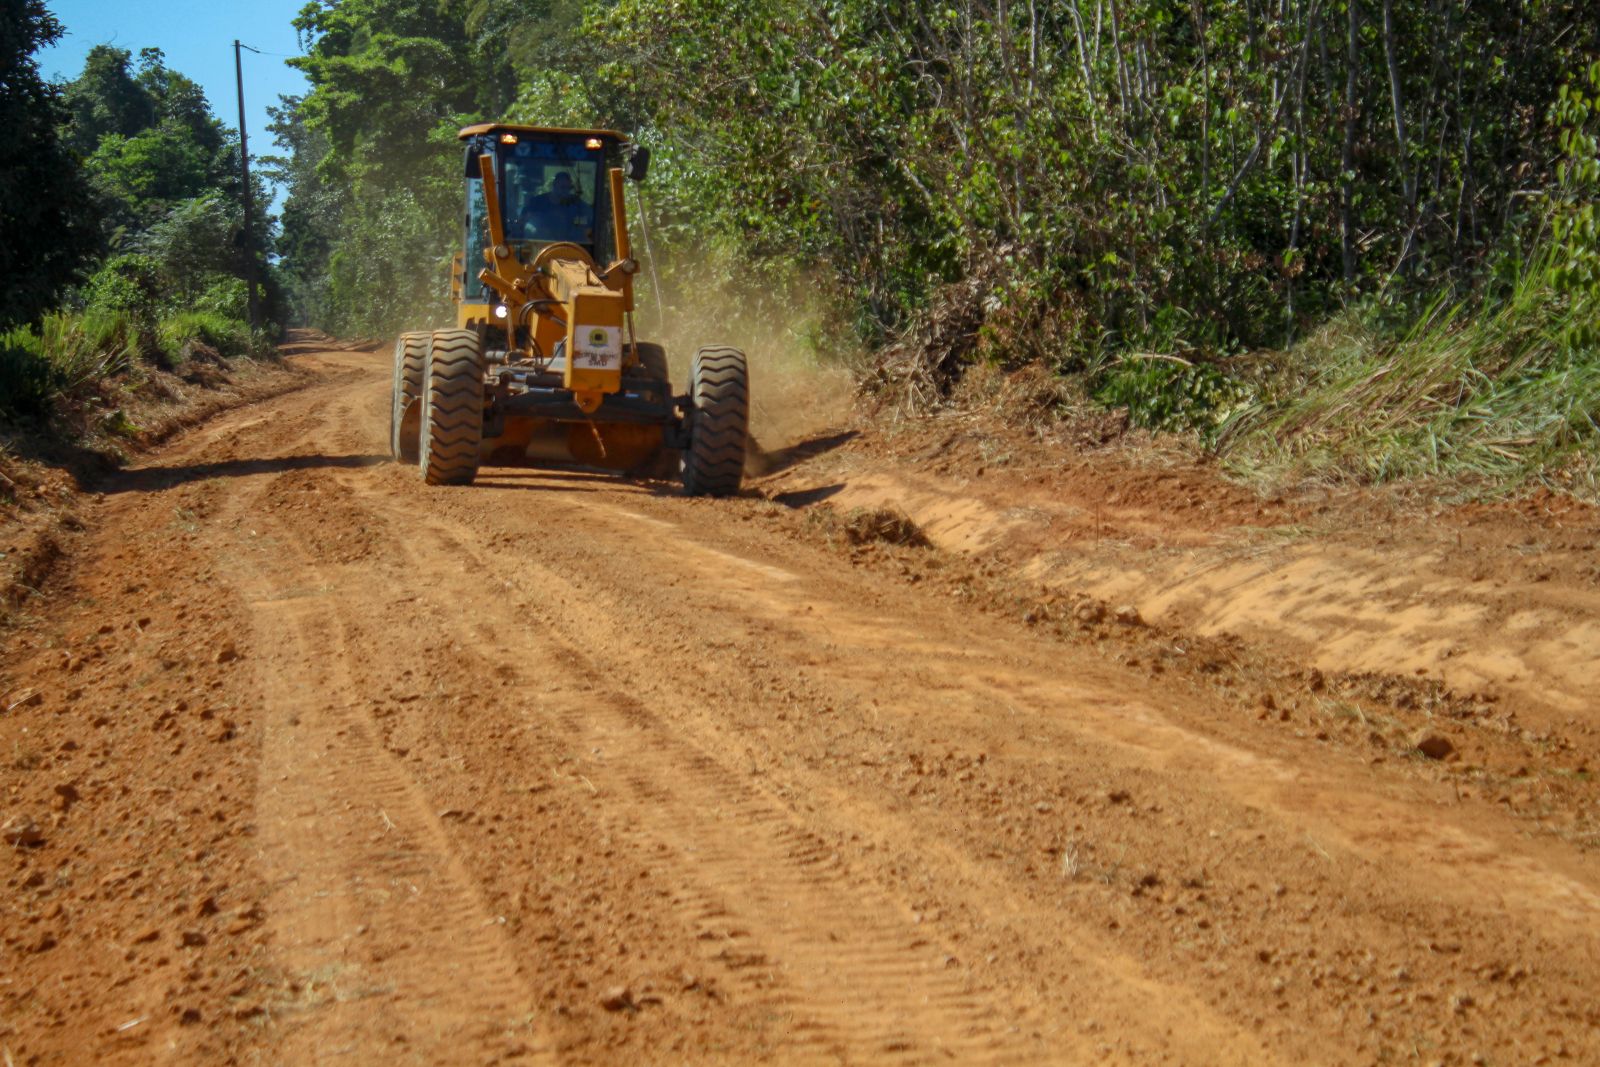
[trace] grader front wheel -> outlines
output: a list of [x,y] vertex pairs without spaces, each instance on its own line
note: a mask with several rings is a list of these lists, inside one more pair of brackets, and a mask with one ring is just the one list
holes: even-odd
[[747,362],[743,352],[730,347],[713,346],[700,349],[695,355],[691,371],[690,394],[693,410],[689,445],[682,455],[682,476],[685,492],[690,495],[730,496],[740,489],[747,445],[749,392]]
[[420,331],[400,335],[395,344],[391,406],[390,446],[392,458],[398,462],[413,463],[418,462],[419,448],[420,398],[424,385],[429,335]]
[[469,485],[474,480],[479,464],[483,420],[485,360],[480,336],[473,330],[449,330],[433,332],[428,346],[421,425],[420,467],[427,485]]

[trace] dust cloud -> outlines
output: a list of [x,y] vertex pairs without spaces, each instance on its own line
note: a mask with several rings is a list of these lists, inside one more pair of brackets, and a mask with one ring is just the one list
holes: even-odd
[[798,276],[776,283],[770,278],[750,276],[731,282],[732,271],[715,263],[665,263],[653,279],[647,267],[636,280],[638,338],[665,345],[675,388],[686,388],[695,351],[705,345],[725,344],[744,350],[749,360],[751,386],[752,453],[774,452],[844,426],[851,420],[855,395],[855,370],[866,355],[815,285]]

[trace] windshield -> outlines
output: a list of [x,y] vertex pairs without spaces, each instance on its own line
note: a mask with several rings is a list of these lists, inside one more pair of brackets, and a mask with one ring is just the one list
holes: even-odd
[[542,242],[567,241],[593,248],[595,242],[597,190],[600,167],[595,162],[566,160],[555,161],[510,155],[505,162],[505,197],[507,238]]
[[467,300],[492,300],[492,291],[477,279],[489,240],[482,180],[476,175],[478,152],[495,153],[506,238],[518,260],[528,264],[541,246],[554,242],[571,242],[586,248],[598,261],[605,262],[611,253],[610,197],[601,180],[605,177],[605,152],[597,139],[572,136],[544,137],[537,134],[510,141],[511,133],[495,141],[484,137],[468,147],[466,190],[466,250],[463,281]]

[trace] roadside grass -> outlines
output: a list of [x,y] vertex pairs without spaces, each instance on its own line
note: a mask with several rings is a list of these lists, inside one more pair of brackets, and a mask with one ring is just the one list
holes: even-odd
[[1541,483],[1591,500],[1600,499],[1600,352],[1584,340],[1593,308],[1586,301],[1564,298],[1548,282],[1544,263],[1531,262],[1506,298],[1475,307],[1438,300],[1405,332],[1389,336],[1358,313],[1346,313],[1290,352],[1263,379],[1255,397],[1229,414],[1214,437],[1214,449],[1229,472],[1250,482],[1320,481],[1376,484],[1415,480],[1441,482],[1462,495],[1490,497]]
[[98,381],[133,369],[140,351],[140,329],[133,315],[120,311],[94,310],[82,312],[54,312],[45,316],[38,330],[19,326],[0,335],[0,407],[13,416],[46,419],[59,400],[79,395]]
[[[18,327],[0,333],[0,416],[46,427],[116,405],[115,394],[139,391],[150,378],[150,368],[177,371],[192,361],[216,362],[240,357],[265,358],[274,353],[273,341],[264,333],[253,333],[245,323],[215,311],[200,309],[176,311],[152,320],[130,311],[92,306],[86,309],[48,313],[37,327]],[[116,432],[115,424],[98,427]]]
[[246,323],[212,311],[192,310],[174,313],[159,321],[156,332],[162,354],[175,366],[194,356],[198,346],[202,345],[227,358],[248,356],[258,358],[270,354],[273,345],[263,336],[252,334]]

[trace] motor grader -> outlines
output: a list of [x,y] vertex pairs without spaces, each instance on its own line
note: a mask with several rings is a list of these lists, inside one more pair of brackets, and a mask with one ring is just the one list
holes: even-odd
[[729,496],[740,488],[748,436],[748,370],[744,353],[725,346],[704,346],[694,355],[686,393],[674,394],[662,345],[636,339],[634,328],[634,280],[640,266],[632,256],[624,200],[624,175],[642,181],[649,154],[614,131],[561,129],[493,123],[465,126],[465,247],[452,261],[450,284],[456,312],[455,328],[401,334],[394,351],[390,452],[397,461],[417,464],[428,485],[470,485],[482,465],[574,464],[650,476],[678,475],[689,495]]

